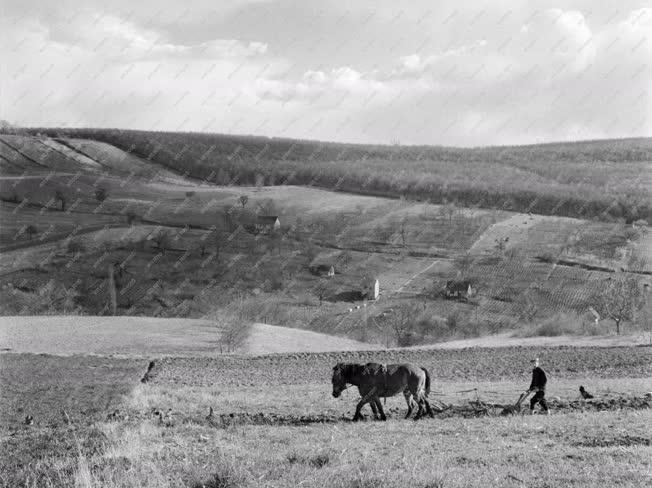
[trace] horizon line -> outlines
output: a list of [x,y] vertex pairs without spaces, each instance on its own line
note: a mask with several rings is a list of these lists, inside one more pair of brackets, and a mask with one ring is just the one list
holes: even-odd
[[532,147],[550,145],[593,143],[616,141],[644,140],[652,139],[652,135],[644,136],[632,136],[613,138],[595,138],[568,140],[553,140],[535,143],[524,143],[466,146],[462,146],[435,144],[408,144],[352,142],[329,140],[296,138],[285,136],[274,136],[253,134],[194,131],[156,130],[109,127],[59,127],[15,126],[10,124],[0,128],[0,134],[12,131],[80,131],[84,130],[89,131],[145,132],[160,133],[208,135],[239,138],[255,138],[280,141],[288,141],[319,144],[355,146],[367,146],[387,148],[432,148],[469,150]]

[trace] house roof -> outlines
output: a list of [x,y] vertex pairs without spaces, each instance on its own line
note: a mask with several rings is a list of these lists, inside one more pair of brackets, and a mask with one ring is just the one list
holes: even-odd
[[452,280],[451,280],[446,283],[446,289],[453,291],[464,291],[468,290],[468,287],[471,286],[471,282],[467,280],[460,281]]
[[260,216],[260,215],[256,217],[256,223],[265,224],[269,224],[273,225],[274,224],[278,221],[278,216]]

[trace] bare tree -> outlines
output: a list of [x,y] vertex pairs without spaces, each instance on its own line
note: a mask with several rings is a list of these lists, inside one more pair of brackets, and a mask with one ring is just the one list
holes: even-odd
[[138,215],[132,210],[130,210],[126,212],[125,216],[128,224],[131,225],[135,222],[134,221],[138,218]]
[[593,297],[594,307],[601,316],[609,318],[613,320],[616,326],[616,333],[620,335],[620,326],[622,322],[633,320],[637,311],[641,308],[644,303],[642,293],[636,279],[624,276],[617,276],[607,282],[607,284]]
[[61,202],[61,211],[65,211],[66,201],[67,203],[67,197],[63,192],[62,190],[56,190],[55,195],[55,199]]
[[394,309],[392,313],[388,315],[387,321],[387,325],[397,345],[401,347],[413,345],[419,342],[420,336],[417,326],[418,317],[422,311],[420,307],[414,304],[402,306]]
[[105,187],[100,187],[95,190],[95,199],[99,202],[104,202],[108,196],[108,193]]
[[219,337],[217,341],[220,348],[220,352],[226,352],[228,353],[237,351],[245,346],[251,334],[253,327],[251,321],[245,318],[242,312],[242,307],[237,305],[232,305],[223,309],[214,311],[211,315],[212,320],[219,330]]
[[315,293],[319,300],[319,305],[321,306],[325,297],[327,291],[327,287],[325,282],[324,281],[320,281],[315,288]]
[[32,225],[28,225],[25,230],[25,232],[28,236],[29,240],[33,240],[32,239],[38,232],[38,230],[36,226]]
[[242,206],[243,210],[244,209],[249,199],[247,195],[242,195],[239,197],[239,201]]
[[405,248],[407,247],[407,229],[408,221],[407,217],[405,217],[400,221],[399,233],[402,243],[402,247]]
[[170,233],[164,230],[159,231],[153,238],[156,245],[162,252],[165,256],[166,249],[169,247],[171,239]]

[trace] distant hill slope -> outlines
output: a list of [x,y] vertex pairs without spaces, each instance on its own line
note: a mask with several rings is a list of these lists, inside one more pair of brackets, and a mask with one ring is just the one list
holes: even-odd
[[521,146],[474,148],[360,145],[233,135],[134,131],[106,129],[30,129],[29,132],[58,137],[93,140],[103,142],[174,172],[221,185],[270,185],[279,184],[312,185],[330,189],[393,197],[404,197],[437,203],[454,202],[461,206],[474,206],[533,213],[605,220],[621,218],[628,222],[652,218],[652,200],[649,189],[652,185],[652,138],[588,141]]
[[94,140],[67,138],[53,138],[42,136],[0,134],[0,172],[2,176],[16,175],[16,176],[58,173],[91,175],[124,176],[145,178],[149,181],[154,180],[183,183],[178,173],[161,166],[155,162],[142,160],[138,156],[107,143]]

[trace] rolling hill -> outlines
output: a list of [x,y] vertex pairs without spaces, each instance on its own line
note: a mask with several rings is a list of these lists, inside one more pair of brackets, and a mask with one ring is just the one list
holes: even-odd
[[557,143],[526,146],[476,148],[456,148],[417,146],[375,146],[214,134],[154,132],[107,129],[29,129],[21,133],[65,141],[82,139],[105,143],[162,168],[200,180],[223,185],[267,185],[288,184],[318,186],[326,189],[393,197],[403,197],[439,203],[454,202],[459,205],[605,220],[620,218],[630,221],[652,218],[652,202],[649,191],[652,181],[652,142],[651,138]]
[[[150,133],[134,131],[47,129],[0,134],[0,217],[3,223],[0,235],[0,301],[3,315],[77,313],[94,315],[109,313],[108,266],[119,266],[117,302],[118,314],[169,317],[199,317],[238,298],[246,318],[344,336],[364,342],[394,343],[391,314],[408,306],[418,330],[403,341],[419,343],[513,331],[564,314],[580,333],[604,333],[583,316],[599,291],[618,270],[641,283],[652,273],[646,244],[650,240],[644,221],[631,226],[632,218],[648,215],[650,140],[595,141],[522,147],[473,149],[364,146],[199,134]],[[447,280],[470,279],[479,292],[471,302],[444,300],[440,294]],[[258,214],[279,215],[282,230],[274,235],[257,234],[240,222]],[[355,301],[361,282],[371,275],[381,280],[381,298],[365,307]],[[311,269],[311,262],[333,263],[337,274],[330,280]]]

